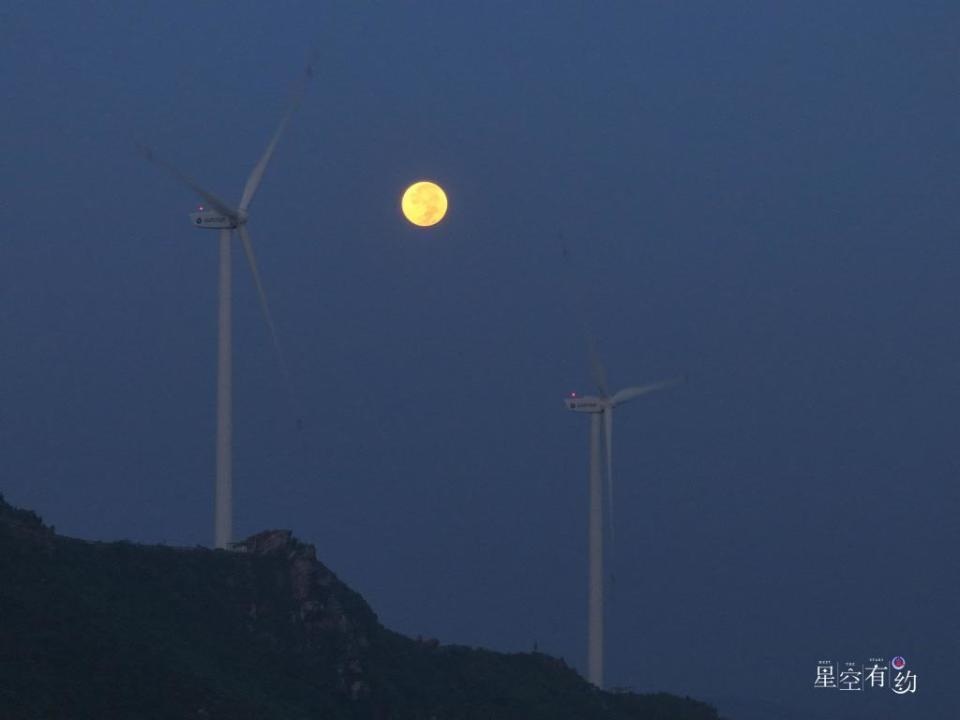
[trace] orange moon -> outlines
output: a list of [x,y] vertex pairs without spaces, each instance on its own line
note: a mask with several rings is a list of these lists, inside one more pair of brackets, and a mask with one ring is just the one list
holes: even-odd
[[448,202],[446,194],[437,184],[427,181],[419,181],[407,188],[402,197],[401,204],[402,211],[407,220],[416,225],[422,227],[432,226],[440,222],[447,212]]

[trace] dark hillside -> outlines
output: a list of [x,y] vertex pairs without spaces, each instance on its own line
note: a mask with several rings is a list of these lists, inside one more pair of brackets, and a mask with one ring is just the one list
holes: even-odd
[[615,695],[596,691],[561,661],[542,654],[506,654],[412,640],[385,629],[365,601],[316,560],[314,549],[281,530],[253,535],[234,552],[135,545],[127,542],[94,543],[56,536],[34,513],[13,508],[0,499],[0,716],[5,720],[92,719],[264,720],[322,718],[460,718],[716,720],[715,710],[699,702],[666,695]]

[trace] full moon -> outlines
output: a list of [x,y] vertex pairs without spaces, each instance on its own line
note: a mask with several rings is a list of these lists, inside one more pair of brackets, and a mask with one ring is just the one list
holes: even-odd
[[446,214],[448,203],[446,195],[442,189],[435,183],[427,181],[421,181],[413,184],[404,192],[401,202],[402,213],[411,223],[423,227],[431,226],[440,222]]

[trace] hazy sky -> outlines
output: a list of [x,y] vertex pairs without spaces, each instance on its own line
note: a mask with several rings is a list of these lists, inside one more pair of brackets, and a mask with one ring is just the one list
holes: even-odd
[[[588,418],[564,410],[563,394],[593,389],[575,299],[581,295],[613,386],[639,384],[687,371],[690,383],[618,411],[615,443],[617,540],[612,552],[607,674],[609,683],[713,699],[736,720],[946,718],[958,704],[960,329],[958,219],[960,8],[955,2],[354,2],[46,3],[8,0],[0,11],[0,491],[70,536],[204,546],[212,542],[217,233],[190,227],[195,197],[135,153],[142,140],[233,203],[273,130],[310,49],[318,50],[315,78],[270,167],[249,223],[297,393],[289,404],[248,271],[235,255],[235,485],[237,534],[291,527],[396,630],[507,651],[539,648],[585,666]],[[919,679],[917,696],[814,690],[816,660],[853,661],[904,654]],[[403,187],[425,177],[441,183],[451,199],[447,220],[431,231],[411,227],[397,212]],[[772,705],[760,716],[740,707],[738,698]],[[573,267],[564,262],[558,235],[565,237]]]

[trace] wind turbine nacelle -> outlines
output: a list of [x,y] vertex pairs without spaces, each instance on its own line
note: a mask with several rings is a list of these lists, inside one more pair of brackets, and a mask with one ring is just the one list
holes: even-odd
[[190,213],[190,217],[195,227],[213,229],[228,229],[235,228],[237,224],[234,219],[214,209],[200,207],[197,211]]
[[591,413],[598,413],[603,412],[606,408],[608,403],[602,398],[594,396],[579,396],[575,394],[571,394],[564,399],[566,405],[568,409],[576,412]]

